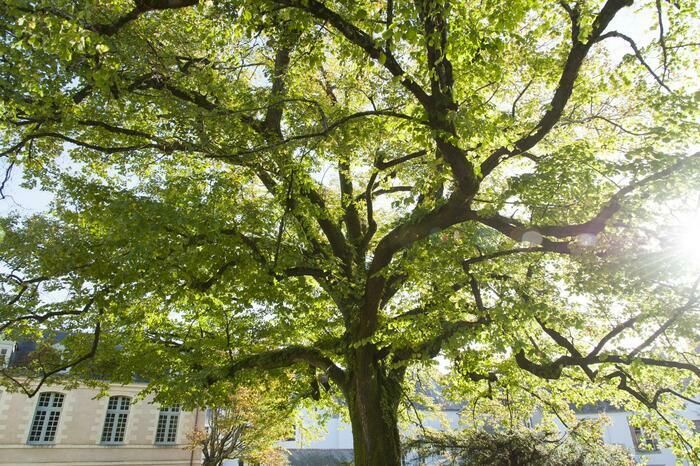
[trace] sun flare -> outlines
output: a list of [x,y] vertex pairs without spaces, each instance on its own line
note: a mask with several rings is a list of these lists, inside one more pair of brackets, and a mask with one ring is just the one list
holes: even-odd
[[677,227],[677,234],[675,236],[675,244],[672,245],[678,254],[682,257],[684,261],[688,261],[694,266],[700,266],[700,210],[694,210],[687,213],[680,217]]
[[700,264],[700,213],[696,213],[693,218],[688,221],[685,225],[679,236],[678,247],[681,253],[686,254],[688,259],[695,265]]

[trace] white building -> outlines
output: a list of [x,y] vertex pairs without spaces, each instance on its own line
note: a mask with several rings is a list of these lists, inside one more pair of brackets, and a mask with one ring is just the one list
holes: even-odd
[[[674,466],[679,464],[673,452],[668,448],[660,448],[657,442],[652,438],[648,438],[644,441],[645,436],[640,428],[631,426],[629,417],[634,413],[621,411],[602,403],[598,406],[587,408],[576,414],[579,419],[594,418],[605,416],[609,421],[603,433],[603,439],[606,444],[624,446],[634,457],[640,463],[644,462],[648,466]],[[694,423],[696,431],[700,431],[700,405],[688,403],[682,414]],[[689,464],[685,462],[681,464]]]
[[[303,429],[297,428],[294,440],[285,441],[280,444],[289,451],[292,465],[312,466],[317,465],[329,466],[351,460],[353,443],[351,426],[337,417],[331,418],[326,424],[325,428],[313,424],[311,417],[305,416],[305,422],[309,424]],[[607,422],[603,434],[603,438],[606,444],[624,446],[636,460],[649,466],[674,466],[680,464],[669,448],[659,448],[654,440],[642,442],[643,434],[638,428],[631,427],[629,418],[632,413],[615,409],[603,402],[599,405],[585,408],[576,414],[579,419],[594,419],[605,415]],[[427,428],[440,429],[447,428],[460,429],[460,413],[457,406],[449,406],[437,415],[421,410],[423,426]],[[696,430],[700,431],[700,405],[689,404],[683,413],[689,419],[694,422]],[[320,435],[308,435],[304,433],[308,430],[313,432],[320,431]],[[565,432],[565,427],[559,423],[560,431]]]

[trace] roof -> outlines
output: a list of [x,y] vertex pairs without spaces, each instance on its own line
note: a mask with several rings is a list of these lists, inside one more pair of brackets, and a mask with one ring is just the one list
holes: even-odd
[[[21,340],[16,343],[9,362],[9,367],[19,367],[25,365],[29,362],[31,353],[35,351],[38,345],[35,340]],[[58,332],[52,339],[52,344],[54,345],[59,343],[65,339],[68,335],[66,332]]]
[[[446,397],[443,392],[443,387],[436,383],[416,385],[416,389],[418,394],[426,397],[435,403],[436,407],[443,411],[456,411],[458,412],[464,409],[468,403],[465,401],[458,401],[452,400]],[[428,408],[424,404],[420,402],[415,403],[417,407],[424,409]]]
[[[33,352],[36,351],[39,345],[36,340],[21,340],[16,343],[9,361],[9,367],[19,368],[23,366],[27,366],[31,361]],[[52,346],[60,345],[62,341],[69,337],[71,334],[64,332],[57,332],[49,341]],[[132,374],[132,383],[147,383],[148,381],[143,377],[138,374]],[[93,377],[100,380],[109,381],[107,377],[94,372]]]
[[287,449],[288,458],[290,466],[332,466],[349,465],[353,463],[354,457],[352,449]]
[[570,407],[578,414],[593,414],[609,412],[620,412],[625,410],[615,406],[611,402],[603,400],[592,404],[588,404],[584,405],[579,408],[572,406]]

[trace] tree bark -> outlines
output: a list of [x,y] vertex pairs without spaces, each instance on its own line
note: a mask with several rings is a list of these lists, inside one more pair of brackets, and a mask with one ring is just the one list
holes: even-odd
[[402,372],[386,371],[377,355],[377,351],[373,344],[367,344],[353,351],[354,360],[346,393],[353,435],[354,457],[354,466],[401,466],[401,453],[397,414],[401,393]]

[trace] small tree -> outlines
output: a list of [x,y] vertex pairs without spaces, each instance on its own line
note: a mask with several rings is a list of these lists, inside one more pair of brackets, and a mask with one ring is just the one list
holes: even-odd
[[284,456],[275,443],[284,438],[290,429],[288,421],[291,410],[276,399],[264,396],[260,391],[242,386],[227,398],[227,402],[208,410],[208,425],[205,431],[197,429],[190,434],[190,449],[202,448],[203,466],[220,466],[226,458],[237,458],[256,463],[263,463],[267,465],[278,465],[285,464]]

